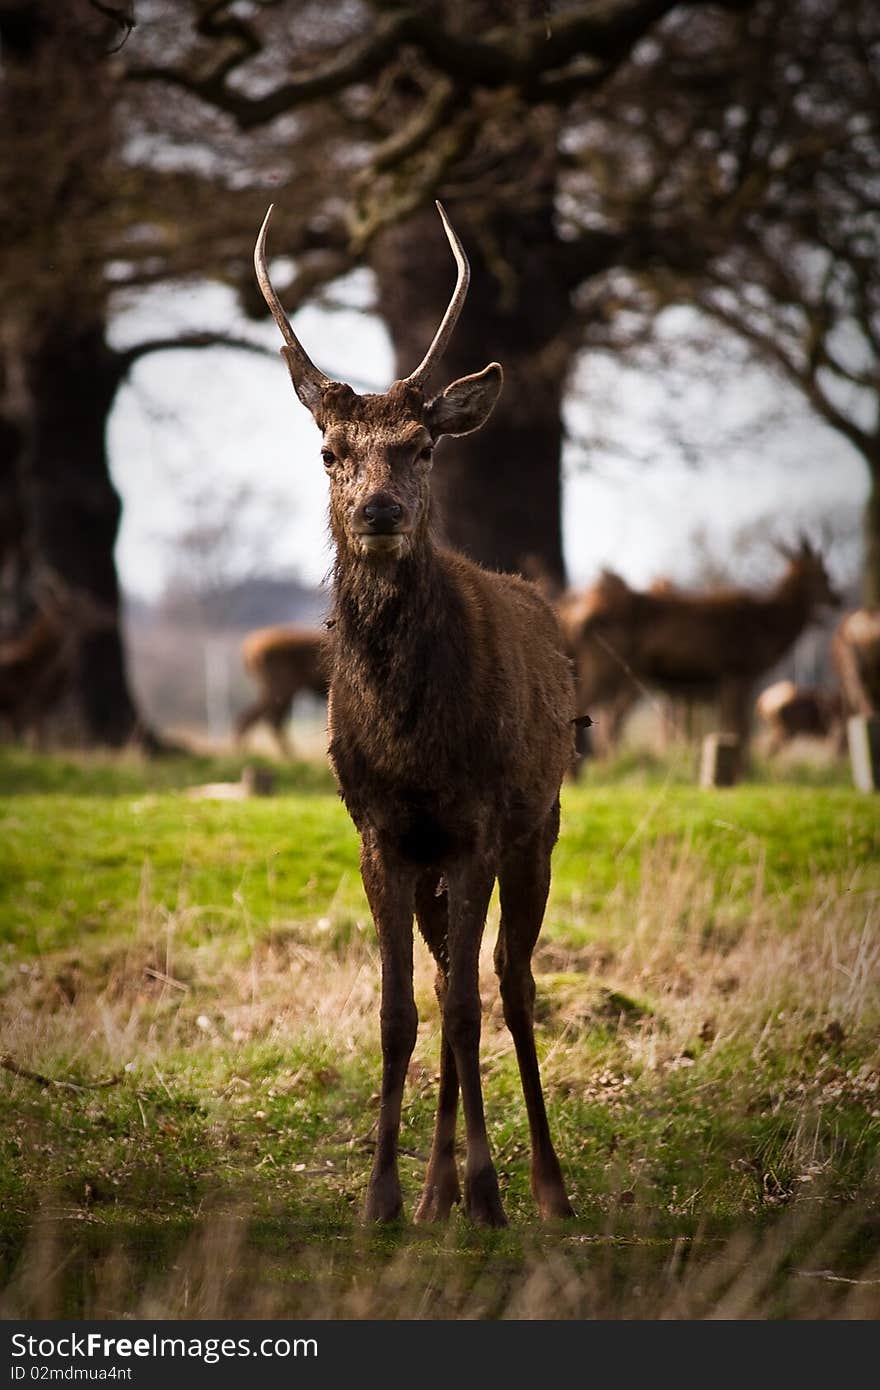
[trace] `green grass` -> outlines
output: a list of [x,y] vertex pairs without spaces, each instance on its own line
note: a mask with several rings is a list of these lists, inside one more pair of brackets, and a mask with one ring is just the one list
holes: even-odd
[[[359,879],[356,835],[321,764],[279,769],[275,795],[239,801],[191,800],[187,787],[239,777],[241,760],[58,758],[3,750],[0,766],[0,1198],[0,1314],[42,1316],[184,1316],[399,1316],[877,1316],[880,975],[880,819],[876,802],[833,777],[705,791],[654,764],[642,775],[631,761],[565,788],[550,903],[535,960],[539,1046],[551,1120],[578,1219],[568,1227],[541,1227],[529,1195],[527,1131],[516,1066],[491,975],[494,903],[484,951],[482,1056],[489,1131],[511,1227],[500,1234],[476,1231],[457,1213],[446,1229],[363,1229],[358,1218],[369,1168],[379,1075],[377,950]],[[421,1024],[404,1103],[402,1174],[408,1212],[417,1201],[432,1125],[439,1037],[429,958],[419,946],[416,979]]]

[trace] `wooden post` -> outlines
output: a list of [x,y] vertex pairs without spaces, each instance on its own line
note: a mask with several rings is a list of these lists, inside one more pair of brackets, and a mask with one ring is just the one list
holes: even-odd
[[859,789],[867,792],[880,791],[880,715],[856,715],[847,719],[847,735],[853,779]]
[[734,733],[714,732],[706,735],[703,740],[699,784],[704,787],[732,786],[738,779],[740,768],[740,741]]

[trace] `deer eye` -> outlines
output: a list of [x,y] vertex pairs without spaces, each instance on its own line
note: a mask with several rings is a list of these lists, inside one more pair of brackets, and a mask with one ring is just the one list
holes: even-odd
[[327,447],[321,449],[321,455],[325,468],[331,468],[336,462],[336,455]]

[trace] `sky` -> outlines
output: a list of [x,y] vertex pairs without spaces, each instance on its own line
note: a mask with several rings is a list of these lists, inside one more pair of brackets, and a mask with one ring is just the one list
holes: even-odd
[[[569,581],[578,586],[589,583],[605,565],[639,587],[661,574],[686,585],[697,582],[706,552],[738,583],[770,582],[780,563],[765,536],[748,541],[747,529],[770,518],[778,538],[791,540],[800,525],[818,535],[823,522],[853,526],[867,495],[867,471],[854,451],[765,370],[736,368],[685,387],[659,372],[635,372],[608,358],[591,355],[578,364],[566,413],[570,441],[563,460],[563,538]],[[296,398],[278,350],[281,336],[267,313],[264,325],[242,321],[232,293],[218,286],[184,287],[151,292],[116,315],[110,337],[118,347],[159,332],[211,329],[246,336],[270,349],[266,357],[224,349],[166,352],[142,359],[118,397],[108,429],[111,471],[124,506],[116,559],[125,591],[155,600],[181,559],[180,537],[195,521],[217,531],[216,553],[203,559],[212,571],[290,573],[315,586],[326,578],[331,558],[326,528],[327,484],[319,453],[320,437],[311,417]],[[361,390],[383,390],[393,378],[391,345],[381,321],[367,312],[307,307],[292,320],[296,331],[319,368]],[[835,548],[836,580],[853,582],[858,552],[853,542]],[[368,273],[357,272],[345,285],[347,302],[369,303]],[[778,410],[779,419],[761,431],[749,425]],[[687,457],[673,439],[684,431],[690,439]],[[588,449],[576,441],[593,436]]]

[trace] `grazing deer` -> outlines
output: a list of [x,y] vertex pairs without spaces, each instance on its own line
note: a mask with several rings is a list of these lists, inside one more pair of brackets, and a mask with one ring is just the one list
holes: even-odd
[[679,591],[645,592],[633,590],[618,576],[605,572],[580,616],[573,617],[568,638],[577,651],[578,700],[587,705],[610,701],[618,690],[659,689],[669,696],[703,701],[717,698],[721,730],[737,735],[743,759],[748,745],[753,684],[780,659],[824,606],[839,604],[820,554],[804,539],[798,548],[782,550],[788,563],[785,572],[769,593],[757,594],[742,590],[725,590],[704,594]]
[[266,720],[272,728],[281,753],[291,758],[293,751],[284,729],[295,697],[303,691],[325,699],[329,682],[328,634],[325,630],[291,626],[271,626],[250,632],[242,644],[242,663],[259,687],[259,697],[237,717],[235,728],[236,741],[240,743],[249,729],[261,720]]
[[534,1039],[531,956],[542,923],[559,820],[559,787],[573,752],[573,681],[554,614],[534,586],[518,576],[492,573],[436,542],[432,528],[430,473],[434,446],[441,435],[466,435],[484,424],[502,387],[502,369],[496,362],[432,395],[425,389],[455,326],[467,290],[469,269],[460,241],[437,204],[459,271],[451,301],[421,365],[382,394],[360,395],[316,369],[297,340],[264,265],[268,212],[255,247],[256,277],[286,343],[282,350],[297,394],[323,434],[322,456],[329,480],[330,529],[335,546],[333,647],[329,700],[330,758],[343,800],[361,837],[361,875],[378,934],[381,963],[381,1038],[383,1062],[377,1144],[364,1210],[368,1220],[391,1221],[402,1213],[398,1144],[403,1086],[419,1022],[413,992],[413,915],[437,965],[436,990],[441,1010],[441,1057],[438,1106],[426,1180],[416,1218],[443,1220],[461,1196],[455,1153],[456,1115],[460,1090],[465,1126],[464,1208],[474,1223],[495,1227],[507,1224],[486,1132],[479,1059],[481,1017],[478,963],[486,913],[497,876],[502,915],[494,957],[506,1022],[514,1040],[531,1133],[531,1187],[543,1217],[569,1216],[571,1209],[548,1127]]
[[832,637],[832,659],[841,687],[845,708],[848,715],[880,715],[880,609],[863,607],[848,613],[839,623]]
[[760,693],[755,703],[755,714],[767,727],[769,734],[766,749],[768,756],[773,756],[794,739],[802,735],[831,741],[836,749],[842,748],[842,730],[843,708],[841,697],[837,691],[796,684],[788,679],[773,683]]
[[37,610],[22,631],[0,640],[0,719],[8,723],[16,741],[29,734],[42,745],[44,721],[52,709],[63,697],[74,678],[82,638],[87,634],[113,624],[115,619],[106,606],[82,590],[73,590],[51,571],[40,573],[37,585]]
[[41,742],[42,721],[49,710],[61,697],[68,683],[75,653],[75,638],[64,627],[53,612],[41,610],[32,618],[21,632],[0,642],[0,716],[10,725],[14,739],[19,740],[30,731]]
[[582,590],[567,590],[555,595],[553,602],[565,639],[566,647],[574,669],[579,706],[590,709],[593,720],[591,728],[577,731],[576,744],[579,757],[572,771],[577,775],[580,758],[588,756],[607,757],[614,751],[627,716],[640,697],[638,685],[628,677],[625,667],[596,642],[584,639],[596,616],[621,599],[627,590],[623,580],[609,570],[603,570],[597,581]]

